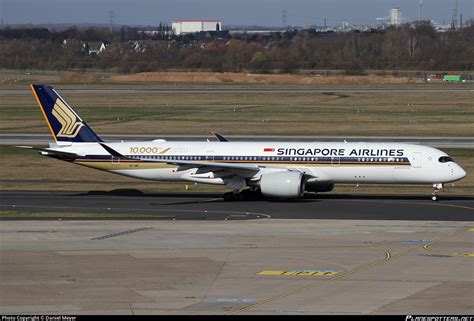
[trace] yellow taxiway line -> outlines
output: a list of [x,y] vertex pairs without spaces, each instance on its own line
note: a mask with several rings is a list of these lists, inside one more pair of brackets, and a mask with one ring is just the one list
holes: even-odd
[[410,253],[420,249],[420,248],[427,249],[431,245],[439,241],[453,236],[469,230],[469,228],[463,228],[439,237],[422,246],[420,245],[392,255],[389,250],[385,250],[384,257],[359,266],[347,271],[338,273],[329,279],[323,281],[310,284],[306,286],[289,291],[249,305],[227,313],[229,315],[237,314],[265,304],[279,300],[305,291],[351,275],[355,273],[386,262],[390,260]]

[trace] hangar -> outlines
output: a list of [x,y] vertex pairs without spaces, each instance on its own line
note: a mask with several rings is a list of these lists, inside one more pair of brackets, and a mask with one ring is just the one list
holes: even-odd
[[193,33],[207,31],[222,31],[222,20],[172,20],[172,30],[175,35],[179,35],[189,33]]

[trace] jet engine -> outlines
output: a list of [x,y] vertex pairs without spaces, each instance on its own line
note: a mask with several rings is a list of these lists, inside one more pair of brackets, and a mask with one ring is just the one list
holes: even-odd
[[260,183],[260,189],[263,195],[270,197],[289,198],[299,198],[303,197],[304,192],[305,188],[305,184],[304,173],[297,171],[282,171],[280,172],[266,173],[261,176]]
[[329,192],[333,190],[335,186],[335,184],[331,182],[327,182],[313,181],[309,180],[311,181],[307,181],[305,185],[305,190],[309,192]]

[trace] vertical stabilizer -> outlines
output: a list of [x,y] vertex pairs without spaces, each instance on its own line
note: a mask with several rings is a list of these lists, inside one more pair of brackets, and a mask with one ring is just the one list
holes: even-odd
[[58,142],[102,142],[102,141],[83,120],[75,112],[62,98],[53,88],[47,85],[42,85],[32,84],[31,87],[40,107],[50,130],[54,138]]

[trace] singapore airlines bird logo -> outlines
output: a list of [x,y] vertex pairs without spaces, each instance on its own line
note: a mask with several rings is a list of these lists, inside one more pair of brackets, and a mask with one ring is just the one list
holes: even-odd
[[56,136],[61,137],[67,137],[72,138],[76,137],[80,130],[84,125],[81,121],[77,121],[77,117],[65,103],[59,99],[57,99],[52,111],[52,113],[60,123],[62,127]]

